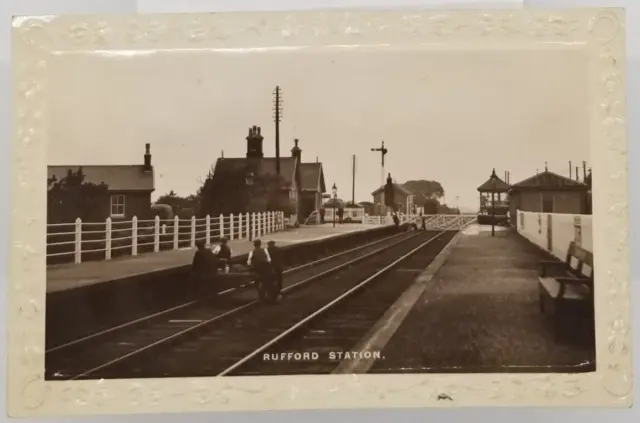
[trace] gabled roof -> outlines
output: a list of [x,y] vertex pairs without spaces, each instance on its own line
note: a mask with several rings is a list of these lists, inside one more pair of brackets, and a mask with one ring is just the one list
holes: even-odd
[[[501,179],[495,175],[495,170],[491,176],[487,181],[476,189],[480,192],[491,192],[498,193],[507,192],[511,186],[505,182]],[[492,180],[495,179],[495,186]]]
[[65,178],[70,170],[75,172],[81,167],[87,181],[95,184],[106,183],[110,191],[152,191],[155,189],[154,184],[154,174],[153,167],[150,171],[146,171],[143,165],[56,165],[47,167],[47,177],[51,179],[54,175],[58,180]]
[[[393,183],[394,188],[401,193],[408,196],[409,195],[414,195],[413,193],[406,189],[403,185],[395,183]],[[383,187],[380,187],[374,191],[373,191],[371,195],[374,196],[383,191],[385,186],[381,186]]]
[[300,174],[301,178],[302,190],[316,191],[319,184],[320,186],[321,193],[326,193],[326,188],[325,181],[322,166],[322,164],[318,162],[314,163],[300,163]]
[[[214,172],[214,178],[223,177],[227,178],[233,175],[241,175],[250,163],[256,176],[276,176],[276,158],[266,157],[267,158],[253,159],[249,162],[247,158],[220,158],[217,160]],[[319,178],[322,192],[326,191],[321,163],[302,163],[300,167],[300,174],[302,189],[316,191]],[[285,188],[290,188],[292,184],[295,172],[296,160],[291,157],[280,157],[280,174],[285,183]]]
[[558,174],[546,170],[511,186],[510,192],[529,190],[529,191],[560,190],[587,191],[588,187],[585,183],[579,182]]

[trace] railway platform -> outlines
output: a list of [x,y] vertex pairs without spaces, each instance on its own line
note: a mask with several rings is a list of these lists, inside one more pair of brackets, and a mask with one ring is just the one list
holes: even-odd
[[[189,265],[193,258],[194,250],[190,248],[173,251],[164,251],[136,256],[129,256],[102,261],[95,261],[76,264],[70,264],[52,265],[47,267],[47,293],[59,292],[87,286],[130,278],[149,273],[158,272]],[[302,227],[269,234],[261,238],[266,246],[267,240],[274,240],[280,246],[316,241],[351,233],[366,231],[384,226],[380,225],[355,223],[353,224],[339,224],[334,227],[330,224],[326,224]],[[252,247],[252,242],[247,239],[229,240],[234,257],[248,253]]]
[[354,349],[358,351],[381,351],[381,359],[358,360],[343,362],[337,373],[397,373],[402,371],[443,373],[452,372],[569,372],[590,370],[595,360],[594,349],[587,346],[558,343],[544,326],[538,303],[538,261],[551,258],[545,252],[509,228],[496,228],[495,236],[491,237],[491,228],[474,224],[459,233],[416,281],[412,287],[404,293]]

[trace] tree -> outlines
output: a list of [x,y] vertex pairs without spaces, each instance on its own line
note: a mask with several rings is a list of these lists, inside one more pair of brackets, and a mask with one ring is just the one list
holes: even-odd
[[[412,193],[416,195],[416,199],[419,201],[424,201],[427,199],[436,199],[438,200],[444,197],[445,192],[442,186],[439,181],[425,180],[411,180],[404,183],[403,187]],[[416,203],[419,207],[421,204]],[[421,196],[424,198],[417,198]]]
[[64,178],[58,180],[55,176],[47,179],[48,194],[47,199],[47,223],[68,223],[80,218],[84,221],[102,221],[109,215],[109,194],[108,187],[105,183],[97,184],[86,181],[81,166],[75,172],[70,169]]
[[186,218],[190,217],[196,213],[198,206],[199,198],[195,195],[190,195],[186,197],[180,197],[172,190],[167,194],[160,196],[156,202],[156,204],[165,204],[171,206],[173,213]]

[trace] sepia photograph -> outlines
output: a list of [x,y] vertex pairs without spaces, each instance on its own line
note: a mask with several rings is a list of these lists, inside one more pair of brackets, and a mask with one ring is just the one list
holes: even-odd
[[[333,48],[312,51],[194,52],[177,59],[173,51],[127,56],[96,54],[58,56],[51,61],[51,137],[48,156],[46,377],[51,380],[159,377],[314,374],[342,372],[582,372],[595,370],[591,185],[586,57],[578,50],[511,51],[420,51],[398,48]],[[440,258],[429,282],[416,282]]]
[[[39,377],[50,382],[201,378],[223,378],[309,376],[309,386],[320,376],[495,374],[595,375],[600,369],[597,297],[605,281],[593,269],[607,237],[597,234],[608,186],[595,178],[610,171],[595,148],[593,58],[577,43],[540,43],[517,48],[497,43],[403,44],[329,42],[251,48],[220,44],[209,48],[148,47],[121,48],[81,45],[85,37],[106,37],[98,19],[71,29],[76,46],[46,56],[46,96],[42,102],[46,115],[46,234],[46,254],[40,256],[46,269],[43,366]],[[524,11],[520,24],[524,29],[532,21]],[[451,400],[451,392],[441,392],[437,400]],[[571,25],[587,22],[579,13]]]

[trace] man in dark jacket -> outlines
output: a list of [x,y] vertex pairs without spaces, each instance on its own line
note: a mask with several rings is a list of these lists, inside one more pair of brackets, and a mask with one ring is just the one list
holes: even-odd
[[203,241],[197,241],[196,243],[197,249],[194,255],[192,266],[191,275],[188,288],[188,297],[191,298],[195,297],[201,290],[203,286],[216,276],[215,257],[210,249],[207,249]]
[[[248,257],[247,264],[257,275],[262,284],[257,286],[260,287],[266,288],[271,281],[272,277],[271,266],[271,258],[268,251],[261,246],[261,240],[257,239],[253,241],[254,247],[249,253]],[[262,301],[265,293],[261,288],[259,291],[260,298]]]
[[283,284],[283,274],[284,262],[282,252],[279,247],[275,246],[275,241],[271,240],[268,242],[268,246],[267,250],[271,259],[271,263],[274,274],[276,284],[278,293],[282,298],[283,294],[282,292]]
[[218,268],[223,269],[225,273],[229,273],[229,265],[232,255],[232,251],[227,242],[227,240],[224,236],[220,240],[220,244],[214,248],[213,253],[216,257],[218,261]]
[[394,223],[396,227],[399,227],[400,225],[400,220],[397,214],[397,212],[393,212],[392,217]]

